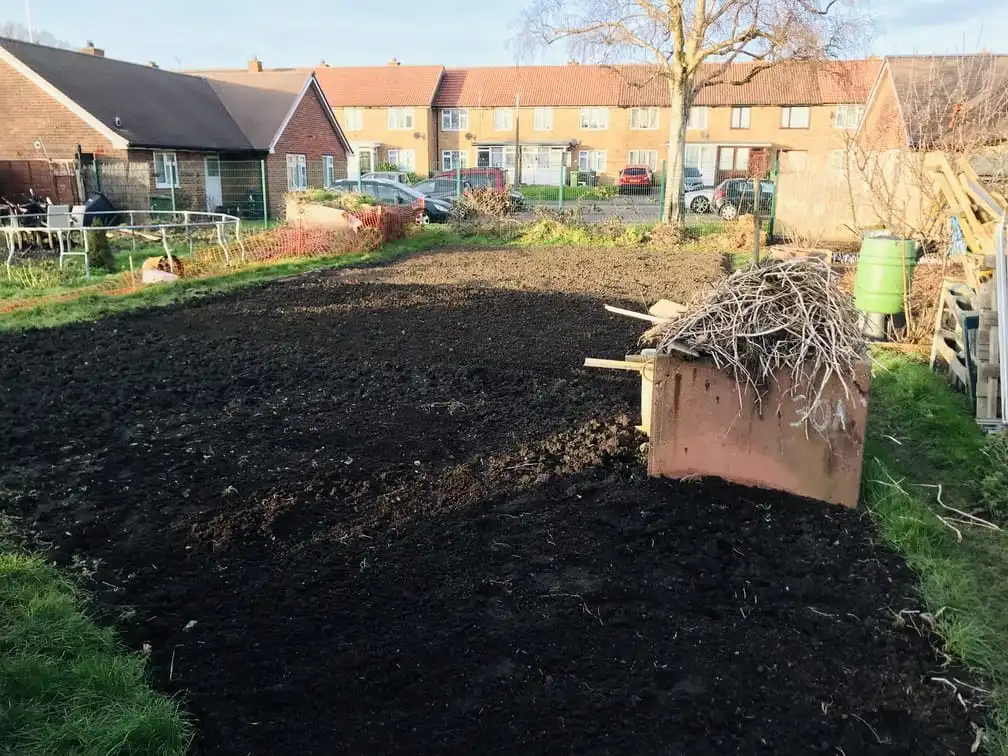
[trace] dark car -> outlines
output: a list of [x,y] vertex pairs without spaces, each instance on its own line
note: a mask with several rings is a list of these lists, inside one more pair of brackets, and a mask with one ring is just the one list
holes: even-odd
[[464,169],[457,178],[455,172],[443,172],[430,179],[414,184],[413,188],[428,197],[453,202],[460,189],[462,193],[475,189],[488,187],[501,192],[508,191],[513,210],[519,210],[524,206],[525,198],[520,192],[500,183],[503,179],[503,172],[499,169],[480,168],[482,169]]
[[[711,203],[715,211],[725,220],[732,220],[740,215],[753,213],[755,205],[753,181],[749,179],[730,179],[723,182],[716,187],[712,196]],[[769,215],[772,208],[775,188],[772,182],[761,181],[761,187],[759,205],[760,215],[765,216]]]
[[398,206],[409,206],[417,209],[416,221],[421,224],[446,222],[450,219],[451,211],[450,204],[442,199],[428,198],[412,187],[384,179],[344,179],[336,182],[330,187],[338,191],[355,192],[372,197],[383,205]]

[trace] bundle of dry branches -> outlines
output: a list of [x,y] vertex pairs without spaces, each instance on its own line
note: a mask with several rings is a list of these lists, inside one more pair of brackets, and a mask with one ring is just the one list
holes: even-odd
[[858,326],[858,315],[850,298],[838,289],[836,277],[825,263],[811,258],[772,262],[735,273],[718,282],[689,307],[684,314],[659,329],[659,353],[694,353],[711,358],[719,369],[732,369],[739,391],[739,400],[751,387],[758,401],[767,386],[782,369],[791,375],[791,394],[807,397],[801,422],[813,420],[824,407],[820,407],[823,389],[834,376],[841,381],[849,400],[856,366],[866,358],[867,346]]

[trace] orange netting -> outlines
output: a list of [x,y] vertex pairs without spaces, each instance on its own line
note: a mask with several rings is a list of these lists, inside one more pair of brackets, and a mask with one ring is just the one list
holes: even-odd
[[416,210],[409,208],[366,208],[353,214],[362,221],[363,227],[355,231],[307,227],[302,224],[287,224],[274,229],[228,241],[227,252],[219,245],[201,247],[188,254],[173,256],[170,263],[166,256],[146,261],[136,260],[137,270],[106,276],[95,283],[58,293],[41,296],[33,295],[27,289],[23,298],[12,298],[0,302],[0,314],[57,302],[71,301],[86,296],[115,296],[135,292],[144,286],[141,282],[142,268],[154,268],[167,272],[173,271],[187,280],[236,272],[253,265],[307,257],[337,256],[374,251],[388,241],[403,238],[412,224]]

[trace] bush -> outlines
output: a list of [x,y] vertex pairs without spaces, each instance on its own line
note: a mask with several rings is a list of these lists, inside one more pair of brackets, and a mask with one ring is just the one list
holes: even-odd
[[88,235],[88,258],[90,266],[113,273],[116,269],[115,255],[109,244],[106,231],[101,228],[101,223],[99,219],[95,219],[90,230],[83,232]]
[[587,200],[607,200],[612,199],[617,195],[618,187],[614,185],[597,185],[587,189],[580,194],[581,198]]
[[374,168],[374,172],[400,172],[399,166],[388,162],[384,162],[379,164]]
[[370,196],[353,192],[347,192],[325,189],[315,189],[292,193],[297,202],[317,204],[347,211],[359,210],[364,207],[372,207],[378,205],[377,200]]
[[512,209],[510,194],[486,187],[469,190],[457,197],[452,208],[453,217],[459,220],[464,220],[477,217],[496,218],[502,218],[508,215]]
[[981,488],[984,506],[987,511],[1001,519],[1008,517],[1008,432],[1001,432],[988,437],[986,450],[990,463],[986,474],[981,481]]

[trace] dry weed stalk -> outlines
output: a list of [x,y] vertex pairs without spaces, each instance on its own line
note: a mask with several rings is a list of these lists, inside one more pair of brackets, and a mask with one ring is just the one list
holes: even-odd
[[668,324],[661,333],[657,349],[661,353],[681,352],[683,345],[713,360],[718,369],[731,369],[738,387],[740,405],[744,394],[752,388],[758,405],[763,392],[782,369],[791,377],[790,395],[808,399],[798,421],[820,427],[819,417],[832,411],[822,400],[823,389],[834,376],[842,383],[849,401],[855,368],[865,359],[867,351],[852,301],[839,290],[828,266],[820,260],[800,259],[772,263],[734,273],[718,282],[681,316]]

